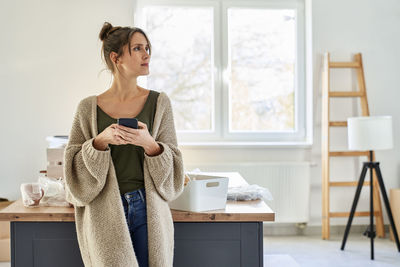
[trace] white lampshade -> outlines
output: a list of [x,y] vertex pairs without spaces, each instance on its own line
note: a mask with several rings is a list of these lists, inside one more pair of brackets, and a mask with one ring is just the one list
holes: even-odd
[[394,148],[393,147],[392,120],[392,116],[365,116],[363,117],[352,117],[347,119],[348,125],[348,148],[351,150],[381,150]]

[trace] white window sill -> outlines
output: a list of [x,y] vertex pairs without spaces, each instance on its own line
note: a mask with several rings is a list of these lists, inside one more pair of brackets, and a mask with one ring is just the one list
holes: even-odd
[[181,142],[177,145],[182,148],[239,148],[311,148],[313,142],[309,141],[304,141],[300,142]]

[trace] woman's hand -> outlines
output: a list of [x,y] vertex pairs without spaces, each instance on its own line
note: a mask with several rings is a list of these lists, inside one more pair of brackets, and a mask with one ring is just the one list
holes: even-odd
[[121,135],[120,135],[116,129],[117,125],[119,124],[112,124],[106,128],[94,139],[93,144],[94,147],[99,150],[104,150],[107,148],[108,144],[119,145],[126,144],[125,140],[123,140]]
[[120,125],[116,125],[115,132],[118,137],[121,138],[124,144],[130,144],[143,147],[147,155],[152,156],[156,156],[162,152],[162,146],[160,146],[150,134],[146,124],[138,121],[138,129],[134,129]]

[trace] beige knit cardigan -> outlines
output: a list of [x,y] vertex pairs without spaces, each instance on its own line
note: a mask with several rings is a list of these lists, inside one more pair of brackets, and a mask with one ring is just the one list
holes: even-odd
[[[82,258],[86,267],[119,267],[138,266],[125,217],[114,167],[109,146],[104,152],[93,148],[93,140],[98,135],[96,106],[98,98],[94,95],[80,101],[74,117],[68,143],[64,153],[66,198],[74,206],[76,231]],[[158,97],[152,135],[157,142],[163,146],[163,152],[159,155],[151,157],[145,154],[144,163],[144,180],[146,195],[148,233],[149,267],[173,267],[174,237],[174,228],[171,212],[167,202],[177,198],[183,190],[184,185],[184,173],[181,153],[177,146],[177,141],[171,104],[167,95],[162,91]]]

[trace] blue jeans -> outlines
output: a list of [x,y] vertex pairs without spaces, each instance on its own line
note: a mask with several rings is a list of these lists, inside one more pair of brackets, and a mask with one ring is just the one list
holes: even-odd
[[140,267],[148,267],[148,246],[147,223],[146,198],[144,187],[140,189],[122,194],[121,197],[123,204],[125,215],[127,222],[132,242],[137,259]]

